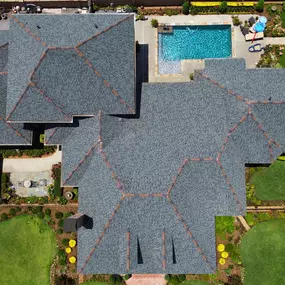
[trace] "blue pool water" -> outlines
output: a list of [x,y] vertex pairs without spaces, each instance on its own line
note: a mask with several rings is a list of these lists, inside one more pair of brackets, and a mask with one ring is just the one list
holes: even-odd
[[159,63],[168,68],[167,66],[174,66],[174,69],[177,69],[177,65],[180,65],[180,61],[184,59],[194,59],[217,58],[224,58],[231,57],[232,44],[231,41],[231,25],[208,25],[206,26],[173,26],[173,33],[168,34],[166,33],[159,33],[159,52],[158,50]]

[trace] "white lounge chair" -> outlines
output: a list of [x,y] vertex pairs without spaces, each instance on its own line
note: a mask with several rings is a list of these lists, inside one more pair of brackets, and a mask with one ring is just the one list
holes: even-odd
[[254,34],[256,33],[250,33],[245,35],[245,39],[246,41],[250,41],[254,39],[253,38],[256,40],[265,38],[264,37],[264,33],[262,32],[257,32],[259,33]]

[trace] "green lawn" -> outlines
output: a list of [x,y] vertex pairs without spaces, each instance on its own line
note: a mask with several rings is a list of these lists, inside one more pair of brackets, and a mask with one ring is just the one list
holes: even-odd
[[49,276],[50,272],[50,266],[56,253],[56,242],[55,235],[48,225],[38,218],[26,215],[22,215],[0,223],[0,267],[1,271],[0,278],[0,284],[11,285],[50,285],[50,280]]
[[285,232],[285,221],[282,219],[277,219],[258,224],[248,231],[242,239],[240,252],[245,270],[245,285],[278,285],[285,284],[285,276],[284,272],[285,264],[285,244],[284,240]]
[[285,161],[279,161],[277,160],[269,167],[259,171],[256,171],[251,178],[250,183],[254,184],[257,198],[261,200],[285,200]]

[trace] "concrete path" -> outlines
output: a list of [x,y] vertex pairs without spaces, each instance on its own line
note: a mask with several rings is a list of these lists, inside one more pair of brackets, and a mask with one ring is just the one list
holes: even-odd
[[62,156],[62,152],[58,150],[53,154],[53,155],[42,158],[5,158],[3,161],[3,172],[10,173],[15,172],[19,173],[20,172],[38,172],[47,171],[51,170],[52,165],[61,162]]
[[166,285],[167,283],[165,279],[164,281],[164,275],[162,275],[156,274],[158,275],[150,274],[133,274],[131,278],[128,280],[126,282],[127,285]]
[[264,41],[266,45],[271,44],[285,45],[285,37],[267,37],[263,39],[265,40]]
[[282,205],[278,206],[256,206],[258,207],[252,206],[248,206],[247,208],[247,212],[264,211],[285,211],[285,205]]

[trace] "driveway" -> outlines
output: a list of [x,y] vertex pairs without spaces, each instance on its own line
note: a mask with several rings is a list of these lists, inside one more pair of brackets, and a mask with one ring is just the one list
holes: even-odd
[[31,172],[42,172],[51,170],[53,164],[55,164],[62,161],[62,152],[58,150],[53,154],[53,155],[41,158],[5,158],[3,161],[3,172],[10,173],[16,172],[17,173],[26,172],[24,173]]

